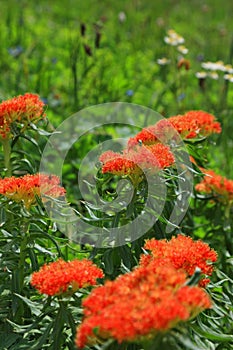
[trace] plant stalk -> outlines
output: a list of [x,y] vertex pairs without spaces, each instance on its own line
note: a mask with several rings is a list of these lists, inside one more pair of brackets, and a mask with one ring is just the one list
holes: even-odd
[[12,175],[12,171],[11,162],[10,157],[11,159],[11,146],[10,141],[7,137],[6,139],[2,139],[3,150],[4,158],[5,176],[7,177],[11,177]]

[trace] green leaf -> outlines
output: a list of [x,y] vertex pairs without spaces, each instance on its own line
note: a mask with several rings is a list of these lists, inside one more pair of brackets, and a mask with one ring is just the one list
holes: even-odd
[[54,134],[59,134],[62,132],[58,131],[55,131],[49,132],[45,130],[39,128],[35,125],[36,124],[30,123],[31,128],[36,131],[39,135],[46,136],[50,136]]
[[22,295],[15,293],[13,294],[15,295],[19,298],[24,301],[24,302],[30,309],[32,313],[33,314],[37,316],[39,316],[41,312],[42,307],[41,304],[42,303],[34,302],[33,302],[25,297],[22,296]]
[[20,138],[21,137],[29,141],[30,142],[36,147],[40,154],[41,154],[40,148],[36,140],[30,136],[24,134],[20,134]]
[[197,284],[199,281],[201,277],[201,269],[197,267],[196,268],[193,275],[192,274],[191,278],[184,284],[188,286],[193,286],[197,285]]
[[49,323],[47,327],[43,333],[43,335],[38,339],[34,345],[30,346],[30,350],[39,350],[43,349],[43,345],[47,343],[48,343],[48,337],[51,330],[53,326],[54,322],[50,322],[52,323]]
[[51,256],[54,256],[54,253],[52,253],[47,249],[43,247],[36,243],[34,246],[34,248],[40,252],[41,253],[47,254]]
[[21,338],[21,336],[17,334],[13,333],[9,333],[5,334],[6,333],[0,333],[0,350],[6,350],[10,348],[14,343]]
[[36,237],[42,238],[43,237],[48,239],[52,241],[52,242],[55,246],[58,252],[59,256],[63,256],[62,252],[59,246],[59,244],[56,240],[56,239],[51,236],[51,235],[46,232],[40,232],[42,231],[36,232],[35,231],[31,233],[31,237],[37,238]]
[[60,309],[59,309],[55,319],[54,321],[54,325],[52,335],[54,341],[53,342],[54,349],[61,349],[61,346],[63,342],[63,336],[65,320],[65,315],[66,311],[63,304],[61,302],[60,307]]
[[35,271],[39,269],[39,265],[36,254],[34,250],[35,249],[29,248],[28,249],[28,254],[31,261],[32,266],[32,270]]
[[202,324],[202,326],[198,327],[198,326],[193,324],[192,326],[191,324],[192,329],[198,334],[210,340],[212,340],[218,342],[233,342],[233,335],[221,334],[216,332],[209,328],[208,328]]
[[[194,345],[190,339],[182,337],[181,335],[179,338],[177,337],[179,339],[180,343],[184,345],[186,350],[202,350],[198,348],[197,347],[195,344]],[[204,350],[204,348],[202,349]]]
[[131,270],[132,266],[132,253],[129,247],[130,246],[125,245],[123,246],[119,246],[121,247],[117,248],[119,251],[119,255],[121,256],[123,263],[124,267],[125,265],[127,269]]
[[16,333],[25,333],[28,329],[31,326],[29,325],[21,325],[17,324],[12,321],[8,319],[6,319],[7,323],[9,323],[13,328]]

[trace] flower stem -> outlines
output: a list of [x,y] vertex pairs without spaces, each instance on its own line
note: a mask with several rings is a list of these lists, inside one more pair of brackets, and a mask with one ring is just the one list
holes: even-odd
[[28,238],[26,234],[22,237],[20,248],[20,254],[18,266],[19,272],[19,286],[20,292],[22,292],[24,283],[24,275],[25,263],[27,248]]
[[[16,271],[15,269],[14,279],[17,281],[15,285],[15,292],[20,295],[24,295],[23,294],[25,275],[25,262],[27,255],[27,248],[29,235],[28,231],[29,221],[24,219],[22,224],[21,227],[22,232],[21,239],[18,264]],[[24,310],[24,306],[23,301],[17,298],[17,311],[14,318],[14,321],[19,324],[23,324]]]
[[0,140],[2,141],[4,157],[4,161],[5,173],[6,177],[10,177],[12,174],[12,170],[10,158],[11,156],[11,147],[10,140],[8,138]]
[[224,222],[223,229],[225,237],[225,242],[228,252],[229,250],[230,255],[233,255],[233,251],[232,236],[232,223],[230,219],[231,215],[231,202],[229,202],[225,209]]

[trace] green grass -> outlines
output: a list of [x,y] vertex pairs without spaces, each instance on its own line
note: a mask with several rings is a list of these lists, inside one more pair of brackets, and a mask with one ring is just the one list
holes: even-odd
[[[100,2],[90,1],[68,1],[65,6],[61,1],[52,2],[42,1],[38,3],[34,1],[24,1],[18,2],[10,0],[9,2],[2,2],[1,41],[2,71],[4,78],[1,83],[1,93],[3,97],[26,90],[33,90],[45,96],[54,91],[61,94],[66,102],[70,102],[66,95],[72,90],[72,78],[70,70],[70,54],[80,43],[80,24],[85,23],[87,30],[85,41],[93,50],[93,57],[88,57],[81,52],[78,61],[78,73],[81,84],[79,88],[80,95],[85,92],[86,101],[81,101],[76,108],[81,107],[104,100],[108,101],[117,98],[126,99],[124,89],[148,86],[147,94],[153,94],[154,80],[157,70],[156,59],[167,50],[162,40],[166,29],[173,28],[186,39],[186,44],[189,49],[194,71],[198,68],[197,55],[203,55],[205,60],[216,60],[221,59],[229,63],[229,52],[232,34],[231,30],[231,18],[232,2],[206,1],[204,6],[202,1],[162,1],[158,2],[142,1],[104,1]],[[94,50],[95,26],[98,23],[102,25],[101,32],[100,50]],[[16,46],[22,46],[24,52],[16,59],[9,56],[7,49]],[[91,80],[98,83],[92,87],[89,80],[81,79],[85,68],[91,66]],[[126,13],[126,22],[120,23],[118,18],[119,12]],[[113,77],[110,81],[101,81],[106,77],[99,73],[105,73],[107,77]],[[141,97],[136,97],[134,102],[139,103],[143,102]]]
[[[129,1],[84,1],[70,0],[65,3],[61,1],[20,1],[10,0],[1,2],[2,13],[0,27],[1,46],[0,51],[1,58],[0,67],[1,78],[0,85],[0,98],[5,99],[28,91],[37,93],[48,101],[47,115],[51,123],[56,126],[71,114],[88,106],[113,101],[124,101],[139,104],[153,109],[166,116],[177,114],[190,109],[203,109],[216,115],[223,124],[223,134],[216,140],[224,152],[213,149],[212,156],[225,174],[232,177],[232,171],[229,165],[232,151],[233,111],[233,83],[228,84],[226,95],[226,86],[223,78],[216,81],[208,79],[204,93],[199,87],[195,73],[201,69],[201,61],[211,61],[222,60],[226,63],[232,63],[233,52],[232,1],[208,0],[204,2],[200,0],[182,1],[167,0],[158,2],[133,0]],[[185,44],[189,51],[187,58],[190,62],[190,70],[186,71],[182,68],[178,73],[176,66],[165,69],[157,64],[157,59],[164,56],[174,57],[174,48],[165,44],[163,38],[169,28],[174,29],[185,38]],[[95,48],[96,33],[101,32],[99,47]],[[81,23],[86,27],[85,37],[81,37],[80,30]],[[126,20],[121,22],[118,15],[123,12]],[[85,52],[84,45],[87,49],[90,55]],[[22,50],[17,56],[17,49]],[[131,90],[131,96],[126,92]]]

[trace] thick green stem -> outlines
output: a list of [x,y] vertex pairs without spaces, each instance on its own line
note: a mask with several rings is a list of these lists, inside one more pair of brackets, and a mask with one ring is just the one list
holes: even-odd
[[24,275],[25,261],[27,253],[27,248],[28,238],[26,232],[22,238],[20,248],[20,254],[18,267],[19,271],[19,284],[20,292],[22,292],[24,283]]
[[232,223],[230,217],[231,219],[231,202],[228,202],[230,203],[226,206],[225,211],[223,229],[225,237],[225,242],[227,249],[231,256],[232,254],[233,256],[233,252],[232,235]]
[[6,138],[7,139],[2,139],[3,148],[4,158],[5,173],[6,177],[10,177],[12,174],[11,159],[10,161],[11,153],[11,147],[10,140]]
[[66,313],[67,303],[62,300],[63,299],[58,298],[59,306],[58,312],[55,318],[54,323],[53,332],[52,336],[54,340],[52,350],[60,350],[64,349],[64,336],[63,338],[64,333],[65,321],[66,317]]
[[[143,350],[151,350],[158,349],[169,350],[163,341],[163,335],[157,334],[158,335],[152,338],[145,339],[145,340],[141,342]],[[169,348],[170,350],[170,345]]]
[[24,283],[24,276],[25,262],[27,254],[27,247],[30,235],[29,232],[30,219],[24,217],[21,227],[21,237],[20,252],[19,263],[18,265],[20,273],[20,285],[21,291],[22,291]]
[[[16,287],[14,291],[15,292],[20,295],[23,295],[24,284],[25,272],[25,262],[27,255],[27,247],[29,235],[28,232],[28,227],[29,223],[28,220],[24,221],[21,227],[21,233],[22,231],[21,238],[19,256],[18,266],[15,272],[15,282],[16,280],[15,287]],[[14,318],[15,322],[19,324],[23,324],[24,310],[24,306],[23,301],[17,298],[17,311]]]

